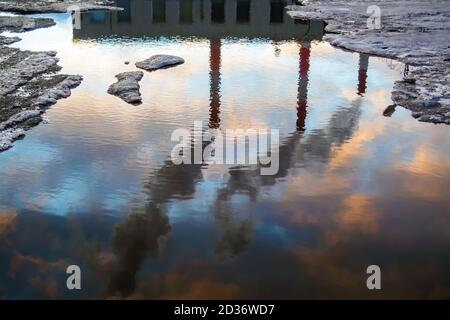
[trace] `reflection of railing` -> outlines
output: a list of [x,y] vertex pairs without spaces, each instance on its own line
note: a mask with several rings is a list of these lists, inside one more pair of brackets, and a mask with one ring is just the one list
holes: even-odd
[[173,36],[207,38],[239,37],[252,38],[269,38],[275,40],[302,39],[306,36],[310,39],[321,39],[325,27],[322,21],[315,21],[308,24],[298,24],[286,14],[285,6],[293,1],[275,0],[116,0],[116,6],[123,7],[124,11],[99,13],[91,12],[83,14],[81,30],[74,30],[74,38],[79,39],[95,38],[112,35],[135,37],[148,36],[146,37]]

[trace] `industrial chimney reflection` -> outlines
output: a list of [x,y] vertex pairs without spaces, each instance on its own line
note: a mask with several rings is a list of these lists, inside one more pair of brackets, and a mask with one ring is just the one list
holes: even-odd
[[307,112],[308,81],[310,62],[310,41],[305,40],[301,45],[300,49],[299,74],[298,86],[297,107],[297,121],[296,126],[298,131],[305,131],[305,123]]
[[367,73],[369,60],[369,56],[366,54],[360,53],[359,58],[359,63],[358,84],[358,93],[359,95],[363,95],[366,91],[367,87]]
[[221,39],[210,39],[210,104],[210,110],[209,127],[215,129],[220,128],[220,116],[221,96],[220,92],[221,80]]

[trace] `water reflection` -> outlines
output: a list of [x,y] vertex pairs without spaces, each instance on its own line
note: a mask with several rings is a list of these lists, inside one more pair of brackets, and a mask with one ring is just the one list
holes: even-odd
[[220,124],[220,103],[221,95],[220,97],[221,74],[220,70],[221,64],[221,39],[214,39],[210,41],[210,114],[209,127],[213,129],[219,128]]
[[181,37],[191,37],[213,39],[229,37],[248,38],[267,38],[275,40],[283,40],[306,37],[310,39],[320,39],[323,34],[324,23],[320,21],[313,21],[306,23],[300,23],[288,17],[284,8],[292,1],[276,0],[144,0],[140,1],[120,0],[115,3],[126,10],[115,12],[94,12],[82,15],[80,30],[74,30],[74,38],[79,39],[89,39],[105,37],[113,35],[131,37],[168,37],[172,36]]
[[135,293],[136,280],[138,273],[147,259],[158,257],[159,252],[165,238],[171,230],[169,219],[166,212],[165,204],[174,198],[187,199],[195,193],[195,186],[201,179],[201,165],[175,165],[170,161],[166,161],[165,165],[160,168],[153,176],[151,182],[146,187],[152,201],[146,204],[144,208],[135,208],[115,229],[112,241],[112,249],[117,259],[115,269],[108,286],[107,296],[127,297]]
[[297,130],[301,131],[305,129],[305,121],[307,113],[307,102],[308,80],[308,76],[310,64],[310,41],[305,41],[302,45],[300,51],[300,63],[298,91],[298,97],[297,120]]
[[170,229],[169,219],[162,209],[156,206],[151,202],[142,209],[132,213],[122,222],[115,228],[112,241],[112,248],[117,260],[114,272],[108,285],[107,296],[116,296],[127,297],[134,293],[136,285],[137,276],[145,260],[149,258],[154,258],[159,255],[161,239],[169,233]]
[[[401,76],[379,59],[343,52],[322,43],[323,23],[288,20],[282,9],[284,1],[195,1],[156,0],[150,1],[118,1],[126,10],[120,13],[95,12],[83,14],[82,29],[58,35],[63,26],[21,36],[24,49],[43,50],[41,43],[62,45],[55,48],[67,73],[83,73],[85,80],[82,86],[47,112],[50,122],[31,131],[24,140],[0,157],[0,296],[4,298],[319,298],[375,298],[446,297],[450,295],[449,261],[450,239],[449,198],[449,133],[444,128],[415,122],[402,108],[388,109],[393,81]],[[173,144],[169,140],[172,129],[191,127],[194,120],[203,120],[206,128],[274,127],[281,130],[280,171],[274,176],[260,176],[258,167],[229,167],[198,165],[175,166],[168,159]],[[124,71],[123,60],[135,61],[163,51],[184,56],[187,64],[145,76],[141,84],[144,104],[131,107],[105,93],[115,74]],[[383,292],[367,292],[365,267],[376,262],[383,269]],[[66,265],[78,264],[83,269],[82,292],[65,290]]]
[[359,64],[358,85],[358,94],[361,95],[365,93],[367,88],[366,84],[367,80],[367,73],[369,60],[369,56],[366,54],[360,53],[359,56]]
[[[220,116],[221,54],[222,38],[232,37],[259,38],[268,38],[275,42],[293,39],[302,39],[300,46],[300,62],[298,86],[298,113],[297,126],[298,130],[304,130],[307,110],[307,95],[310,49],[311,40],[320,40],[324,32],[324,25],[322,21],[298,21],[291,19],[287,19],[285,8],[288,2],[279,0],[256,1],[246,0],[220,0],[198,1],[194,0],[136,1],[128,1],[122,0],[116,4],[124,8],[123,16],[118,13],[104,13],[103,26],[99,26],[98,20],[94,19],[95,23],[91,23],[92,19],[85,17],[96,16],[97,12],[84,14],[81,29],[74,31],[74,38],[79,39],[99,38],[115,35],[158,37],[165,36],[182,36],[208,39],[210,48],[210,119],[209,124],[210,128],[218,128],[220,124]],[[124,21],[125,17],[130,17],[128,21],[133,19],[133,23],[125,28],[120,27],[120,22]],[[143,14],[150,11],[153,16],[153,21]],[[194,24],[193,28],[187,28],[182,24]],[[211,27],[211,24],[225,24],[220,27]],[[365,79],[361,78],[361,68],[359,89]],[[174,15],[178,12],[178,20]],[[369,56],[365,55],[367,61]],[[167,6],[170,10],[166,11]]]

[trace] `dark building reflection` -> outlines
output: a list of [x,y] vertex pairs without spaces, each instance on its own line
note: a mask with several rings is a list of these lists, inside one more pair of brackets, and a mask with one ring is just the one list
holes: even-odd
[[122,8],[125,10],[119,11],[118,11],[117,15],[118,13],[117,19],[118,23],[130,23],[132,19],[131,16],[131,5],[130,1],[126,0],[117,0],[117,6]]
[[89,19],[91,24],[102,24],[106,22],[106,16],[107,18],[106,12],[100,11],[94,11],[96,12],[92,12],[89,16]]
[[321,39],[324,27],[323,22],[315,21],[311,24],[307,23],[298,24],[286,14],[285,6],[290,2],[279,0],[126,0],[116,0],[115,4],[126,10],[115,12],[103,12],[101,17],[95,12],[82,13],[81,29],[74,30],[74,39],[94,39],[108,36],[143,37],[172,37],[193,37],[206,39],[231,37],[264,38],[279,41],[295,39],[302,39],[306,36],[312,39]]
[[238,0],[236,6],[236,22],[242,24],[248,24],[250,21],[250,17],[251,1],[249,0]]
[[272,0],[270,3],[270,23],[279,23],[279,24],[283,23],[285,14],[285,8],[287,4],[287,1],[279,0]]
[[179,0],[179,17],[180,23],[192,23],[193,21],[193,11],[192,0]]
[[211,22],[214,23],[224,23],[225,21],[225,0],[211,0]]
[[152,13],[153,23],[165,23],[166,21],[166,1],[164,0],[153,0],[152,3]]
[[359,62],[358,83],[358,95],[362,95],[367,92],[366,91],[367,87],[367,79],[368,75],[367,74],[369,59],[369,55],[361,53],[359,55]]

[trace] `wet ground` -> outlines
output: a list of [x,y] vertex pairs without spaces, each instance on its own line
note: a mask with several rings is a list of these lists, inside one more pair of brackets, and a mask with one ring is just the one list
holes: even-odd
[[[22,40],[16,36],[11,37],[0,35],[0,42],[0,153],[12,147],[14,141],[25,136],[25,131],[37,125],[44,120],[43,115],[45,109],[54,104],[59,99],[70,96],[71,89],[75,88],[82,80],[82,76],[58,74],[61,67],[57,65],[58,61],[55,51],[31,51],[7,46]],[[56,25],[52,18],[37,18],[3,13],[0,17],[0,32],[3,33],[7,31],[20,33]]]
[[66,13],[70,7],[72,11],[75,8],[80,11],[103,10],[119,10],[121,9],[110,5],[114,3],[114,1],[77,0],[8,0],[0,0],[0,11],[28,14],[39,13]]
[[404,107],[412,111],[412,116],[423,122],[450,124],[450,45],[450,7],[447,0],[433,0],[429,1],[411,0],[375,0],[370,2],[358,0],[324,0],[320,1],[299,1],[306,4],[302,6],[290,5],[290,14],[295,17],[310,19],[321,19],[327,22],[325,40],[335,46],[354,51],[395,59],[409,65],[408,72],[405,77],[396,82],[392,95],[392,99],[396,105]]
[[[23,40],[11,46],[29,50],[57,50],[63,73],[83,75],[83,82],[68,99],[61,100],[45,113],[49,121],[28,132],[26,137],[0,156],[0,294],[2,298],[102,298],[111,297],[156,298],[446,298],[450,297],[450,249],[449,174],[450,134],[446,127],[417,122],[404,108],[390,109],[393,83],[403,76],[403,64],[339,50],[322,41],[323,23],[316,21],[297,23],[289,18],[282,7],[268,1],[266,6],[231,5],[234,1],[181,1],[180,10],[172,10],[177,1],[120,1],[126,11],[83,13],[80,30],[72,30],[67,14],[44,15],[57,21],[56,26],[19,35]],[[169,141],[173,129],[190,128],[200,119],[207,126],[225,129],[272,128],[280,130],[280,170],[276,176],[259,176],[259,172],[249,167],[232,168],[220,166],[175,166],[169,161],[174,142]],[[134,63],[160,53],[182,56],[187,63],[170,69],[145,74],[140,83],[143,103],[136,107],[106,93],[116,74],[136,70]],[[82,291],[66,290],[66,268],[71,263],[82,268]],[[366,290],[366,267],[375,264],[382,269],[382,291]]]

